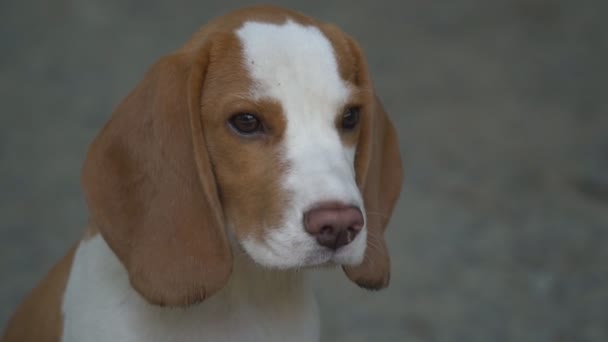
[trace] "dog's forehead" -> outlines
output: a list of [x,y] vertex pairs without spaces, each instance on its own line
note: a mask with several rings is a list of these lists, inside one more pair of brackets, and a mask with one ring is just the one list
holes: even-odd
[[325,112],[330,119],[347,100],[350,92],[350,85],[341,78],[335,52],[331,42],[316,26],[303,25],[288,19],[282,24],[250,21],[244,23],[235,31],[241,43],[243,63],[253,81],[251,95],[255,98],[270,98],[280,102],[285,112],[314,113]]

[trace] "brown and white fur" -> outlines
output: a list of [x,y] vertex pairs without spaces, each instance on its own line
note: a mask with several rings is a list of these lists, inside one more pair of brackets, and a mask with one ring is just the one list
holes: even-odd
[[[341,265],[349,279],[365,288],[378,289],[388,286],[390,266],[383,233],[401,188],[402,172],[396,133],[373,89],[359,45],[339,29],[294,12],[264,5],[232,12],[205,25],[182,48],[154,63],[137,87],[118,105],[110,119],[89,148],[81,179],[91,218],[84,238],[58,263],[16,311],[1,341],[83,342],[254,341],[318,341],[319,321],[315,300],[302,281],[303,270],[314,265]],[[357,208],[366,220],[360,231],[348,244],[336,249],[324,247],[303,226],[306,212],[327,204]],[[252,113],[264,124],[264,131],[251,135],[239,134],[229,125],[230,119],[237,113]],[[355,107],[360,109],[360,121],[354,129],[342,130],[340,123],[346,110]]]

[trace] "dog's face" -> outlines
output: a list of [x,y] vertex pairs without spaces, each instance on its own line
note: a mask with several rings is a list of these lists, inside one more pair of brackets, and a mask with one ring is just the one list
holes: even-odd
[[396,133],[373,89],[361,51],[353,40],[334,26],[320,23],[297,13],[271,7],[254,7],[229,14],[208,24],[181,49],[157,62],[131,94],[119,104],[108,123],[90,146],[83,170],[83,184],[93,226],[97,227],[110,247],[128,270],[132,286],[152,303],[167,305],[186,305],[203,300],[224,287],[232,271],[232,249],[235,245],[263,267],[286,269],[327,264],[340,264],[351,280],[363,287],[375,289],[387,286],[390,273],[389,259],[383,233],[400,191],[402,173]]
[[[318,243],[318,235],[310,233],[305,218],[310,211],[324,206],[331,216],[333,207],[339,216],[340,208],[352,208],[365,214],[363,199],[356,182],[355,153],[359,136],[361,115],[367,115],[363,85],[353,83],[354,74],[341,76],[335,46],[319,28],[287,21],[282,24],[247,22],[237,29],[234,36],[224,40],[222,49],[209,67],[203,91],[201,112],[207,145],[219,190],[227,224],[249,256],[262,265],[275,268],[289,268],[321,264],[329,262],[354,265],[362,262],[366,244],[366,230],[364,220],[349,233],[350,243],[340,246]],[[337,229],[331,217],[326,217],[327,229]],[[344,70],[353,73],[356,65],[345,65]],[[353,63],[354,59],[343,58],[343,63]],[[343,55],[348,47],[342,42]]]

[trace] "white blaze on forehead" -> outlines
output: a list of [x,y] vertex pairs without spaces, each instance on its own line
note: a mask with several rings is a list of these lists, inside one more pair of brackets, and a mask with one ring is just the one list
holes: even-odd
[[[302,26],[290,20],[281,25],[258,22],[247,22],[236,32],[243,46],[246,67],[249,71],[255,83],[252,95],[256,97],[270,97],[281,101],[285,107],[304,106],[302,112],[324,106],[336,107],[343,104],[349,93],[348,87],[340,77],[337,64],[332,45],[319,29],[313,26]],[[307,103],[309,99],[314,99],[322,103]],[[283,108],[287,111],[292,108]]]
[[[312,236],[306,233],[302,225],[304,213],[312,207],[322,202],[335,201],[358,206],[364,211],[362,200],[355,181],[354,160],[354,147],[344,145],[335,124],[338,115],[347,103],[352,87],[340,77],[338,64],[332,44],[318,28],[313,26],[304,26],[289,20],[282,24],[247,22],[236,31],[243,48],[243,63],[253,82],[251,93],[253,100],[270,99],[280,103],[286,123],[283,145],[283,156],[290,167],[282,179],[283,188],[290,194],[289,203],[284,206],[284,221],[280,227],[268,227],[263,246],[254,240],[244,241],[245,250],[257,261],[268,266],[289,267],[325,262],[332,255],[320,247]],[[334,261],[352,264],[361,261],[365,246],[365,232],[334,256]]]
[[340,77],[338,65],[332,44],[318,28],[313,26],[304,26],[289,20],[282,24],[276,24],[256,22],[247,22],[236,32],[242,44],[244,54],[243,61],[253,81],[252,95],[255,99],[266,98],[272,99],[280,103],[287,123],[284,141],[284,154],[290,166],[286,179],[285,187],[292,191],[301,205],[313,205],[321,201],[343,201],[353,205],[359,199],[352,195],[354,183],[354,149],[343,144],[335,124],[336,118],[348,100],[351,86]]

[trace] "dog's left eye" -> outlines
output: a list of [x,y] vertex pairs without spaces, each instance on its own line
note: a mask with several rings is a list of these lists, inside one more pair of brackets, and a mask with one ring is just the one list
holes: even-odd
[[239,133],[249,135],[257,133],[263,131],[263,126],[261,122],[255,115],[247,113],[240,113],[242,114],[237,114],[230,118],[229,121],[230,125]]
[[360,108],[358,107],[349,107],[344,113],[342,117],[341,124],[340,124],[342,129],[347,130],[351,130],[355,128],[359,122],[360,114]]

